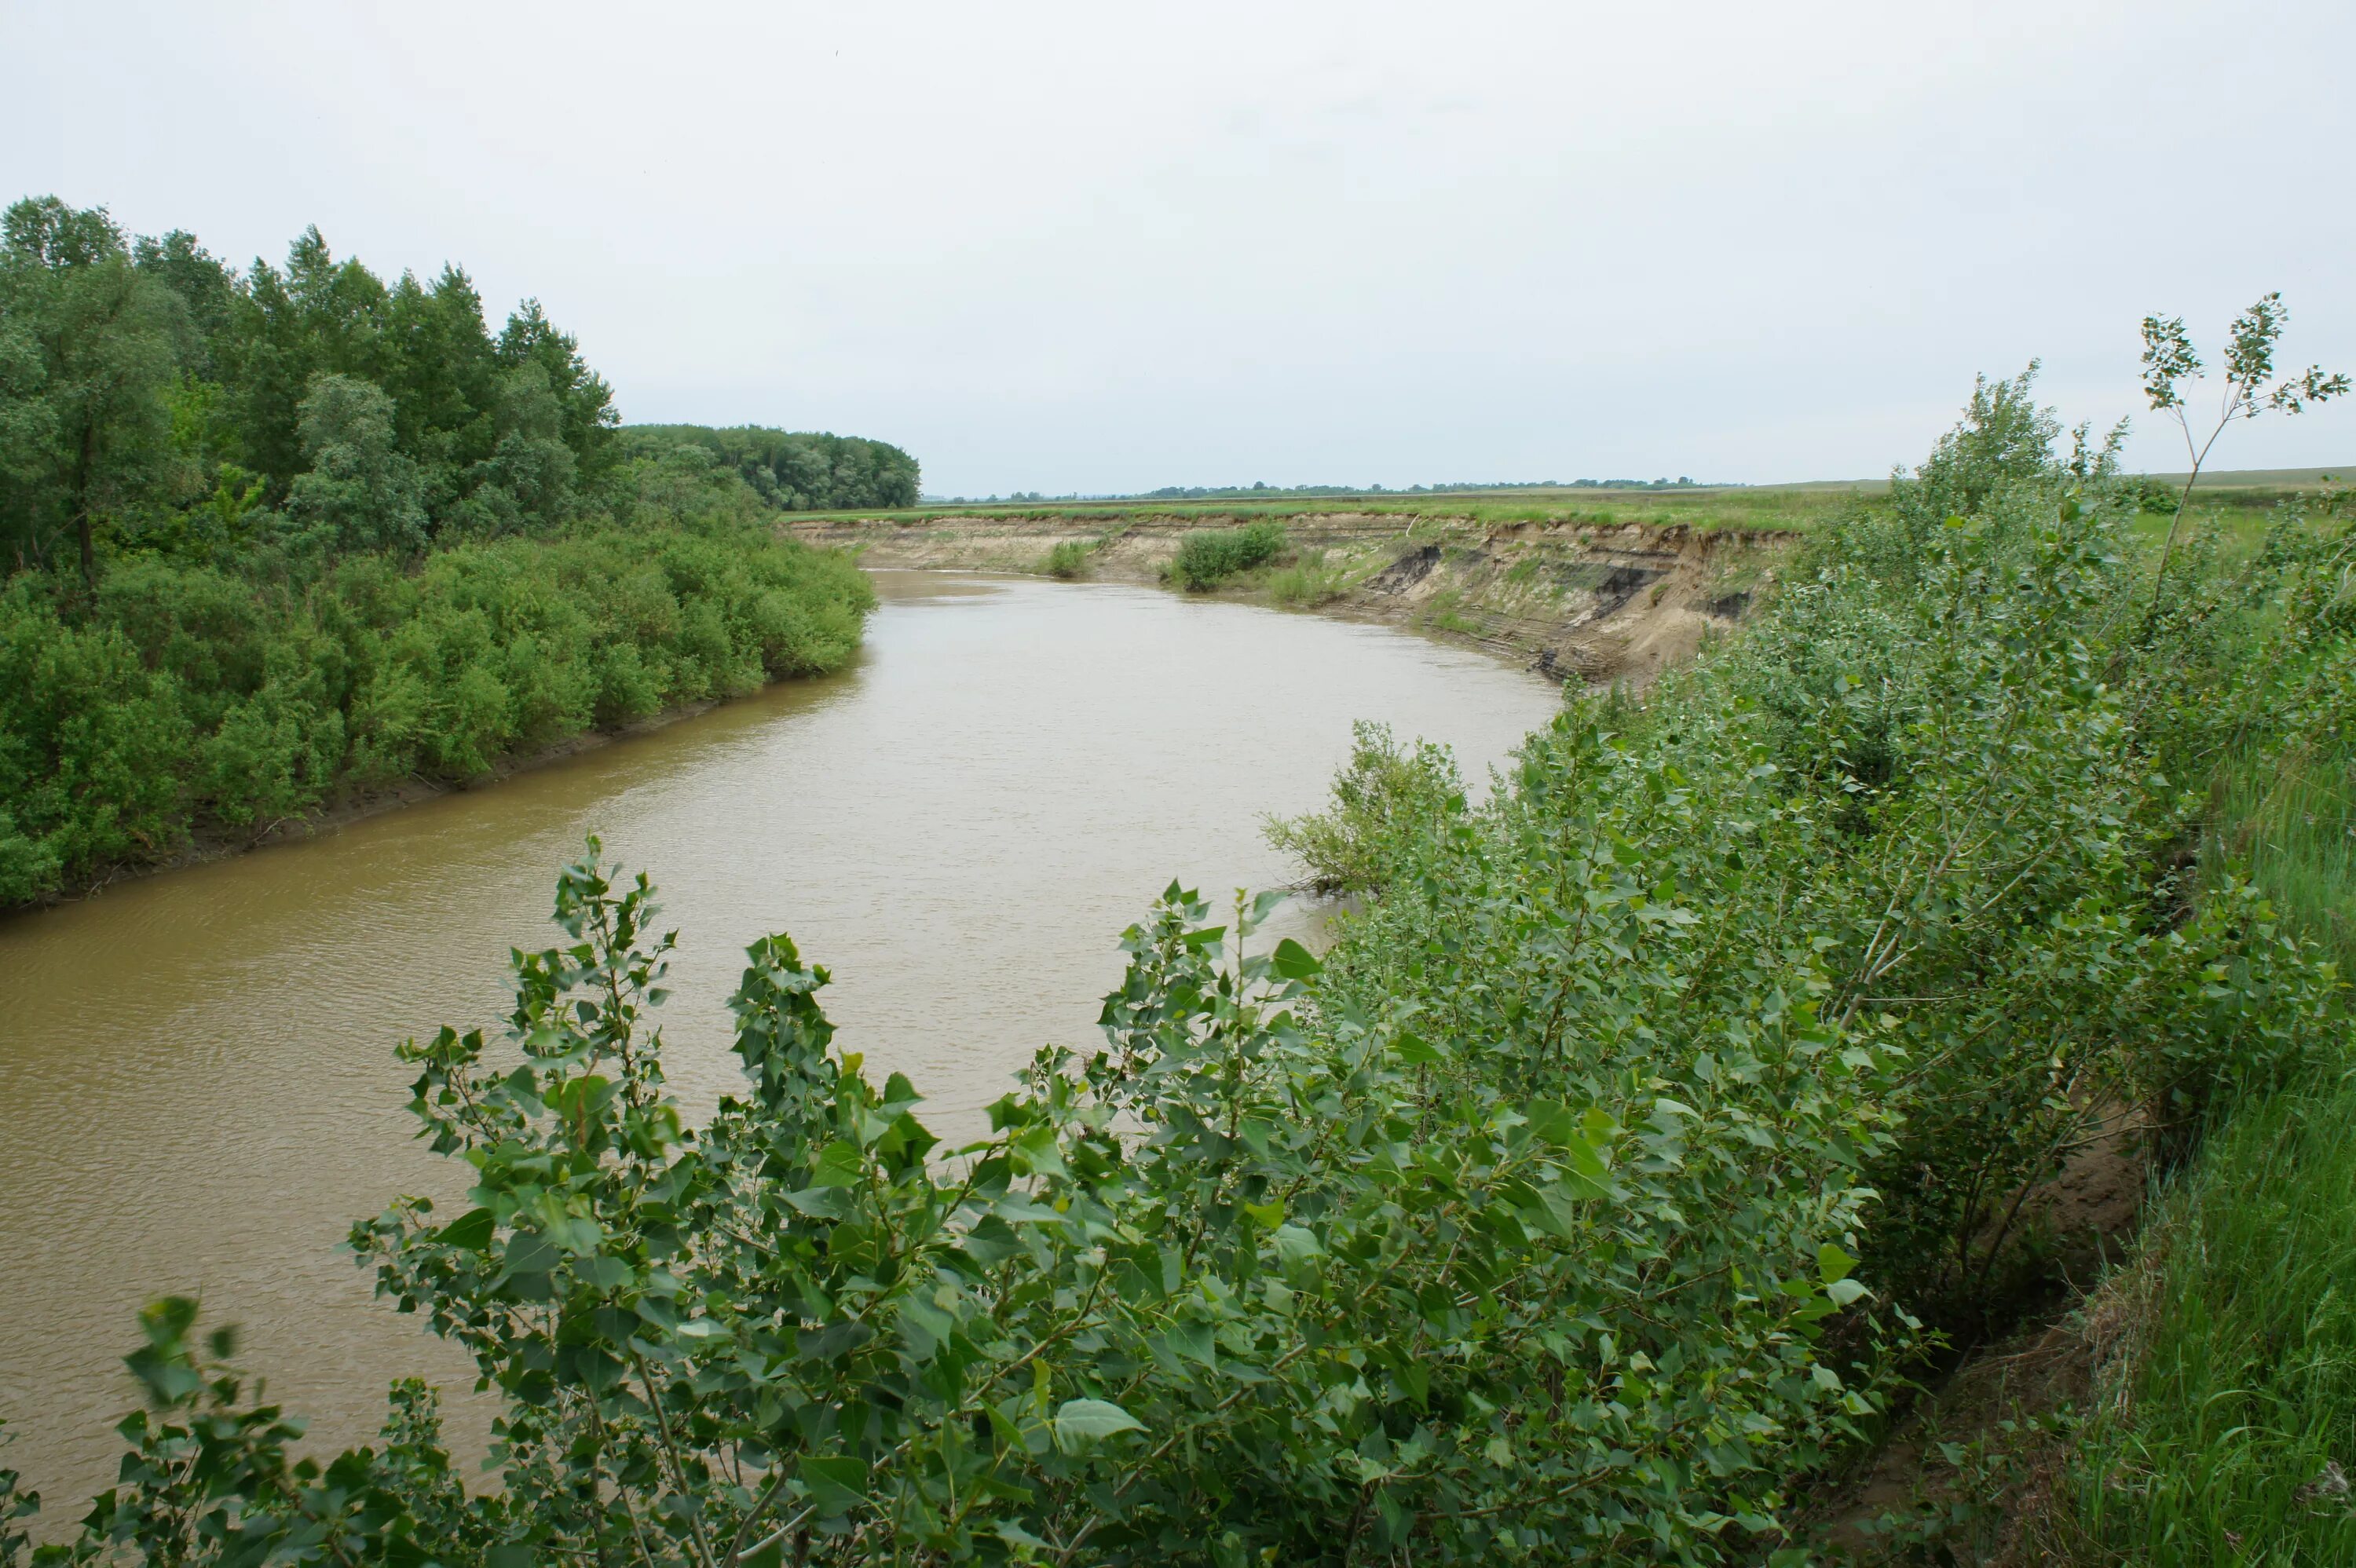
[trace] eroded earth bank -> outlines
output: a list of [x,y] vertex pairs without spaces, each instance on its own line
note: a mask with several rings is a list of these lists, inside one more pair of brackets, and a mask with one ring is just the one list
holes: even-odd
[[[1215,592],[1355,618],[1397,623],[1478,645],[1541,671],[1599,685],[1621,680],[1639,686],[1693,652],[1706,636],[1740,620],[1772,586],[1797,540],[1795,533],[1565,521],[1505,523],[1338,512],[1285,518],[1286,552],[1269,567],[1234,578]],[[1101,581],[1159,581],[1190,532],[1244,525],[1248,517],[1196,515],[1069,516],[833,519],[789,526],[806,542],[854,549],[867,566],[1049,573],[1059,545],[1070,574]]]

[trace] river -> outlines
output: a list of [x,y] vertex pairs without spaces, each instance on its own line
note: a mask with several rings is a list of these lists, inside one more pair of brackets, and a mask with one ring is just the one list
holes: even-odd
[[[843,1047],[916,1081],[936,1131],[967,1135],[1039,1043],[1088,1041],[1100,997],[1121,973],[1115,940],[1174,875],[1214,894],[1282,882],[1289,868],[1260,838],[1260,814],[1317,807],[1360,717],[1453,745],[1475,781],[1558,704],[1551,682],[1398,630],[1108,585],[878,571],[882,601],[859,662],[835,677],[786,684],[674,725],[306,839],[115,887],[96,899],[0,921],[0,1410],[17,1439],[0,1456],[49,1495],[48,1536],[112,1477],[136,1307],[166,1291],[199,1295],[207,1321],[243,1325],[242,1360],[328,1445],[372,1433],[388,1378],[412,1372],[455,1389],[472,1379],[464,1360],[372,1296],[371,1282],[337,1246],[349,1224],[400,1193],[452,1189],[449,1167],[414,1145],[395,1042],[442,1025],[491,1025],[504,1013],[509,949],[550,945],[552,874],[595,831],[611,855],[653,876],[681,944],[662,1021],[673,1087],[698,1110],[735,1083],[724,1005],[749,940],[783,928],[836,978],[823,997]],[[464,1443],[483,1412],[461,1399],[453,1435]]]

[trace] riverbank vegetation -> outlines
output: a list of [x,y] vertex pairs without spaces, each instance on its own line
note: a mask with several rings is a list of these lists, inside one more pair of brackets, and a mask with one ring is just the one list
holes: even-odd
[[1064,581],[1076,581],[1086,573],[1089,559],[1100,546],[1100,540],[1066,539],[1055,543],[1038,563],[1036,568],[1041,573]]
[[1270,602],[1287,607],[1312,609],[1343,597],[1351,587],[1350,574],[1330,559],[1325,549],[1312,547],[1297,550],[1290,561],[1269,574],[1265,588]]
[[779,540],[757,526],[717,516],[652,528],[584,525],[556,538],[469,541],[411,563],[364,552],[305,573],[257,558],[230,567],[138,558],[116,563],[89,597],[55,574],[22,573],[0,589],[0,683],[12,694],[0,722],[0,903],[20,903],[209,844],[237,845],[331,805],[411,780],[459,781],[487,773],[505,759],[696,702],[744,694],[773,679],[839,668],[856,650],[873,590],[851,562]]
[[1194,531],[1184,536],[1166,571],[1171,584],[1191,592],[1207,591],[1239,574],[1270,564],[1285,551],[1289,540],[1282,524],[1263,519],[1233,528]]
[[[609,388],[530,301],[492,334],[465,272],[387,283],[308,230],[279,266],[232,271],[184,233],[133,240],[101,212],[30,198],[7,209],[0,258],[0,907],[20,904],[207,848],[237,846],[318,811],[413,781],[461,782],[535,750],[782,677],[838,668],[855,652],[873,591],[848,560],[773,537],[768,521],[808,452],[832,464],[833,500],[914,496],[914,465],[891,447],[755,431],[723,450],[684,432],[617,433]],[[768,492],[741,472],[757,453]]]
[[[2220,804],[2259,763],[2306,777],[2356,716],[2356,535],[2336,506],[2282,511],[2247,553],[2190,541],[2158,576],[2137,485],[2083,432],[2069,454],[2021,382],[1984,386],[1958,431],[1883,498],[1828,520],[1762,619],[1632,701],[1610,692],[1574,699],[1476,805],[1444,756],[1365,733],[1331,814],[1289,830],[1315,877],[1367,897],[1325,959],[1253,938],[1268,899],[1221,908],[1176,885],[1123,942],[1130,963],[1091,1048],[1043,1051],[970,1147],[938,1150],[915,1085],[834,1049],[814,967],[781,935],[755,944],[733,1004],[744,1089],[693,1130],[666,1093],[651,1021],[669,950],[648,889],[585,859],[559,880],[560,947],[519,956],[509,1038],[449,1031],[404,1049],[434,1147],[473,1167],[463,1212],[404,1200],[352,1234],[384,1291],[471,1351],[502,1403],[493,1488],[464,1491],[424,1389],[398,1387],[382,1444],[323,1462],[291,1456],[294,1431],[173,1300],[146,1315],[123,1479],[58,1559],[535,1561],[577,1558],[654,1563],[1804,1562],[1796,1520],[1805,1491],[1877,1433],[1914,1375],[1999,1330],[2048,1288],[2061,1220],[2040,1195],[2091,1149],[2133,1145],[2181,1163],[2237,1108],[2332,1081],[2347,1062],[2347,988]],[[2294,1357],[2276,1381],[2341,1413],[2334,1372]],[[2288,1243],[2314,1229],[2286,1202],[2235,1221]],[[2260,1122],[2209,1148],[2297,1149]]]

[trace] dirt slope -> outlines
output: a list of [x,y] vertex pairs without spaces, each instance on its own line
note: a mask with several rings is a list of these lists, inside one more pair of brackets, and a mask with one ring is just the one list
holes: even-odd
[[[1796,541],[1794,535],[1631,524],[1523,523],[1485,526],[1468,519],[1416,519],[1361,513],[1331,513],[1287,518],[1290,559],[1218,591],[1224,596],[1405,624],[1477,645],[1566,678],[1641,685],[1695,649],[1711,630],[1735,623],[1765,591]],[[915,521],[873,519],[790,525],[791,533],[812,543],[856,549],[872,566],[1044,572],[1048,550],[1068,541],[1088,548],[1084,577],[1154,583],[1190,530],[1232,525],[1232,518],[1135,514],[1108,522],[1045,517],[1015,520],[940,515]]]

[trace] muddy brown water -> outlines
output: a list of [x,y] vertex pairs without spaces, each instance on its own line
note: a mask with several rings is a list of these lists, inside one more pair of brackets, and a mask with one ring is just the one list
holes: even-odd
[[[48,1494],[48,1535],[112,1474],[136,1307],[166,1291],[199,1295],[207,1319],[243,1325],[241,1357],[326,1445],[358,1442],[375,1430],[388,1379],[412,1373],[460,1392],[473,1380],[465,1360],[380,1301],[339,1242],[396,1194],[462,1189],[412,1138],[396,1041],[441,1025],[492,1025],[504,1013],[509,949],[550,945],[552,874],[593,830],[627,867],[649,871],[681,944],[662,1021],[673,1087],[698,1110],[735,1083],[723,1006],[751,939],[784,928],[836,977],[824,997],[844,1048],[917,1083],[937,1131],[967,1135],[1039,1043],[1088,1041],[1101,994],[1119,980],[1118,935],[1174,876],[1210,893],[1280,883],[1288,868],[1259,837],[1259,816],[1317,806],[1360,717],[1453,745],[1475,781],[1557,707],[1558,689],[1544,679],[1398,630],[1110,586],[878,571],[883,602],[857,666],[826,680],[787,684],[670,727],[303,841],[119,886],[84,902],[0,922],[0,1415],[17,1436],[0,1456]],[[453,1436],[479,1435],[482,1406],[459,1393]],[[1307,933],[1318,912],[1291,907],[1270,934]]]

